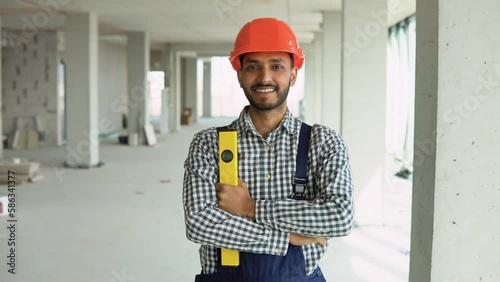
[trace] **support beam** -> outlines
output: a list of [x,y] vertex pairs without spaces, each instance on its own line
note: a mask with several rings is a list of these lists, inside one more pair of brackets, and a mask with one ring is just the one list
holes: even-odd
[[320,112],[321,114],[321,103],[317,101],[321,99],[321,92],[317,87],[321,84],[316,81],[321,79],[317,65],[319,62],[318,57],[321,57],[321,54],[317,54],[316,51],[318,39],[321,35],[318,31],[315,35],[315,38],[312,44],[301,45],[305,56],[305,60],[304,73],[305,77],[304,84],[304,103],[301,114],[304,116],[304,121],[310,124],[321,123]]
[[173,53],[172,47],[170,43],[165,43],[164,48],[164,57],[163,55],[164,63],[163,61],[165,80],[165,86],[166,88],[170,88],[172,84],[172,68],[173,70],[172,57]]
[[211,117],[212,115],[211,109],[212,107],[211,103],[212,99],[211,84],[211,63],[210,59],[208,59],[203,62],[203,109],[202,114],[203,112],[203,117]]
[[182,100],[185,97],[182,97],[182,93],[184,90],[182,89],[184,84],[182,82],[183,79],[182,64],[183,57],[194,58],[197,56],[195,52],[189,51],[176,51],[174,55],[175,60],[174,63],[174,72],[172,75],[173,77],[172,81],[175,83],[172,85],[173,96],[172,94],[173,99],[172,99],[173,109],[172,132],[178,132],[181,127],[180,121],[181,117],[181,105],[183,105]]
[[500,203],[500,163],[497,158],[500,154],[500,86],[500,56],[498,30],[498,14],[500,2],[496,0],[479,0],[474,2],[463,0],[418,0],[417,4],[416,23],[417,36],[416,71],[415,138],[410,273],[410,282],[431,281],[500,281]]
[[322,96],[321,103],[321,123],[341,133],[342,100],[341,97],[341,72],[342,68],[341,64],[342,54],[341,49],[342,13],[338,11],[328,11],[323,13],[323,38],[322,43],[323,45],[321,58],[322,66],[322,91],[320,92]]
[[188,57],[184,59],[185,65],[184,74],[185,76],[183,80],[184,83],[183,88],[183,95],[184,95],[183,99],[184,103],[183,102],[183,107],[191,108],[194,116],[194,123],[196,123],[198,118],[197,111],[198,113],[198,108],[197,85],[197,57]]
[[165,80],[165,87],[163,91],[162,90],[161,109],[160,124],[159,129],[161,134],[168,133],[171,129],[172,119],[173,115],[172,96],[172,70],[173,66],[172,61],[172,49],[170,43],[166,43],[164,46],[163,58],[164,60],[162,65],[164,73]]
[[315,95],[314,104],[314,111],[315,109],[314,118],[315,123],[323,123],[322,117],[323,89],[323,60],[322,55],[323,57],[324,40],[324,36],[323,32],[316,32],[314,42],[314,54],[315,52],[314,61],[314,72],[315,76],[314,83],[314,87],[316,91],[314,94]]
[[148,79],[149,63],[149,38],[147,32],[130,32],[127,34],[128,56],[128,112],[127,125],[128,129],[129,145],[141,145],[146,144],[146,140],[144,130],[144,125],[149,124],[149,111],[148,107],[149,87]]
[[69,13],[66,17],[66,26],[65,30],[66,42],[65,60],[67,68],[67,90],[66,94],[67,100],[67,128],[66,165],[70,167],[88,168],[99,165],[98,112],[98,21],[96,13]]
[[173,80],[172,78],[173,83],[172,88],[173,93],[172,98],[172,126],[171,128],[173,132],[178,132],[181,127],[180,123],[181,115],[181,95],[182,79],[181,81],[182,73],[182,57],[180,53],[176,51],[174,58],[175,58],[174,65]]
[[323,12],[323,30],[314,34],[314,40],[312,44],[307,44],[303,48],[306,58],[305,69],[306,67],[305,94],[305,118],[308,123],[320,123],[340,132],[341,128],[341,119],[342,115],[341,108],[342,103],[341,96],[341,73],[342,69],[341,62],[342,55],[341,48],[341,30],[342,16],[341,12],[335,11]]
[[387,42],[387,0],[353,0],[347,1],[343,0],[343,42],[342,119],[342,128],[341,132],[349,147],[355,187],[356,209],[356,220],[358,224],[383,224],[383,197],[385,158],[385,122],[386,100],[386,64]]

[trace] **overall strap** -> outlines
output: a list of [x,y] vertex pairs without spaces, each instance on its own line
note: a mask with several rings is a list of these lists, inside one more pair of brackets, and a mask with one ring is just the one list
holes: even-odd
[[230,130],[229,127],[230,126],[223,126],[221,127],[216,127],[217,133],[221,132],[222,131],[226,131]]
[[307,177],[308,155],[311,132],[311,126],[303,122],[301,126],[298,146],[296,160],[296,170],[294,178],[292,182],[293,186],[293,193],[289,196],[293,199],[305,199],[305,192],[307,184]]

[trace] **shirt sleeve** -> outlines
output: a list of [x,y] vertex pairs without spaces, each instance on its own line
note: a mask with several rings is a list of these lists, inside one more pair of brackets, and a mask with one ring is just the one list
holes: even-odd
[[185,169],[183,191],[183,200],[185,216],[186,232],[187,238],[193,242],[223,248],[256,253],[262,253],[285,256],[288,248],[289,233],[275,229],[245,217],[232,215],[218,208],[215,184],[218,179],[217,148],[218,144],[217,135],[215,129],[210,129],[196,134],[191,143],[188,156],[184,164]]
[[348,235],[352,229],[354,212],[352,175],[349,160],[348,151],[340,136],[332,130],[325,127],[321,128],[315,127],[313,133],[309,155],[309,163],[308,174],[313,176],[307,179],[314,184],[307,188],[312,190],[309,201],[288,199],[268,200],[256,200],[256,222],[263,224],[284,232],[299,234],[307,236],[328,238]]

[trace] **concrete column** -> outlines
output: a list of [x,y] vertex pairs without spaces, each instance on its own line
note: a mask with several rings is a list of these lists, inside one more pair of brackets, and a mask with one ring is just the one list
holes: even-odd
[[500,155],[500,66],[500,40],[497,26],[500,3],[496,0],[481,0],[472,2],[464,0],[417,1],[416,101],[414,167],[410,275],[410,281],[500,281],[500,189],[500,163],[498,159]]
[[314,40],[314,54],[315,52],[314,61],[314,72],[315,76],[314,83],[314,89],[317,91],[313,94],[315,95],[314,104],[314,123],[322,123],[322,106],[323,93],[322,95],[323,87],[323,57],[322,59],[323,53],[323,46],[324,48],[323,39],[323,32],[316,32]]
[[343,70],[342,93],[343,100],[342,107],[342,128],[341,132],[349,148],[354,179],[356,204],[356,221],[360,224],[382,224],[383,216],[383,197],[385,152],[386,72],[387,32],[387,0],[351,0],[343,2],[343,53],[342,60]]
[[165,77],[165,86],[166,88],[170,88],[172,84],[172,70],[173,66],[172,61],[172,48],[170,43],[165,43],[164,46],[164,57],[163,55],[164,60],[163,65]]
[[181,81],[182,73],[182,56],[179,52],[175,52],[174,72],[173,74],[174,78],[173,80],[174,84],[172,88],[174,92],[173,93],[173,99],[172,101],[173,109],[172,132],[178,132],[181,127],[180,123],[181,107],[181,97],[182,79]]
[[303,109],[304,121],[310,124],[318,123],[322,122],[319,117],[320,107],[320,103],[317,103],[317,100],[321,97],[320,91],[316,89],[316,79],[319,79],[319,74],[316,69],[316,60],[317,56],[321,56],[321,54],[317,55],[315,52],[317,38],[315,35],[314,43],[305,46],[301,45],[305,56],[305,60],[304,73],[305,77],[304,84],[304,105]]
[[181,128],[180,122],[181,114],[181,106],[186,106],[185,99],[185,95],[181,94],[186,91],[183,88],[185,84],[183,81],[185,77],[183,73],[183,61],[186,57],[190,58],[194,58],[197,56],[196,52],[188,51],[175,51],[174,56],[175,60],[173,69],[174,71],[172,75],[173,77],[172,81],[174,84],[172,85],[173,93],[173,110],[172,131],[175,132],[179,131]]
[[66,95],[67,99],[67,127],[66,164],[71,167],[89,168],[99,164],[98,111],[98,18],[96,13],[67,13],[65,30],[66,42],[65,60],[67,69],[67,90]]
[[209,58],[207,61],[204,61],[203,66],[203,117],[211,117],[212,115],[211,109],[212,107],[211,102],[212,98],[211,91],[211,63]]
[[185,64],[184,80],[183,90],[184,88],[183,94],[185,95],[183,98],[184,104],[183,102],[183,107],[187,107],[192,109],[194,117],[194,122],[196,123],[198,119],[197,115],[198,109],[198,105],[197,100],[198,102],[197,91],[197,57],[185,57]]
[[321,120],[323,124],[341,133],[342,100],[341,97],[341,61],[342,55],[341,48],[342,14],[338,11],[328,11],[323,13],[323,44],[321,60],[323,66],[321,74],[322,78]]
[[144,125],[149,124],[149,112],[148,108],[149,90],[149,84],[147,78],[149,67],[149,38],[147,33],[143,32],[130,32],[127,34],[128,50],[127,54],[128,62],[128,116],[127,123],[129,138],[129,145],[146,144],[146,140],[144,132]]
[[171,128],[172,118],[172,111],[173,111],[171,94],[172,76],[172,59],[171,44],[167,42],[164,46],[164,60],[162,64],[165,76],[165,87],[162,92],[161,109],[160,124],[159,129],[162,134],[169,132]]
[[[3,107],[2,100],[2,96],[0,92],[0,137],[2,144],[0,144],[0,159],[3,159],[3,134],[2,117]],[[0,62],[0,89],[2,89],[2,65]],[[1,16],[0,18],[0,34],[2,33]],[[2,58],[2,49],[0,46],[0,61]]]
[[323,31],[319,32],[315,32],[313,44],[310,48],[303,48],[306,56],[305,108],[305,112],[306,121],[310,123],[320,123],[330,127],[340,133],[341,121],[341,32],[341,23],[342,16],[340,12],[334,11],[323,12]]
[[300,114],[304,116],[304,121],[310,124],[313,124],[315,119],[314,116],[314,101],[318,93],[316,92],[314,80],[316,73],[314,69],[314,44],[309,44],[305,45],[303,44],[299,47],[301,47],[304,54],[306,58],[304,65],[304,70],[303,75],[305,76],[304,83],[304,96],[303,100],[304,104],[303,110]]

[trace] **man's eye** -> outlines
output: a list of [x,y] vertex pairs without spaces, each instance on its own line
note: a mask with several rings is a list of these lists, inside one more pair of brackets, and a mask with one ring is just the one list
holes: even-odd
[[282,65],[276,65],[272,66],[272,69],[276,70],[280,70],[284,69],[284,66]]
[[257,66],[253,65],[250,65],[249,67],[248,65],[246,69],[249,70],[257,70],[258,69]]

